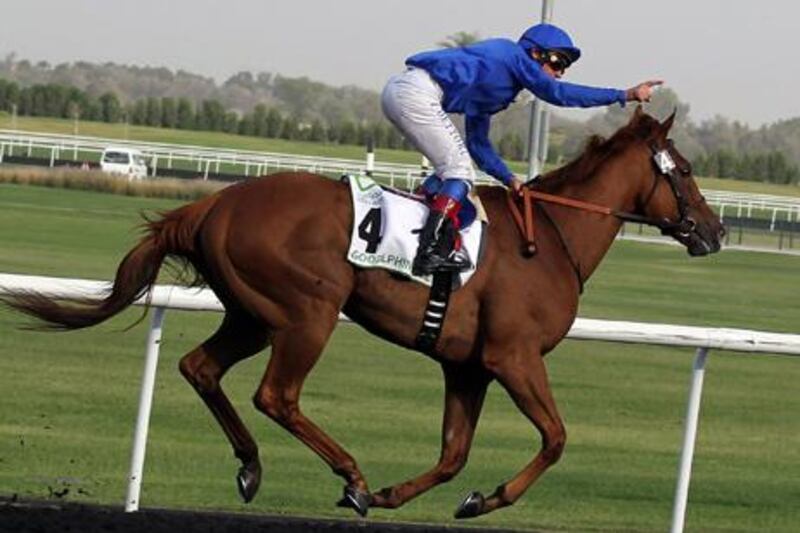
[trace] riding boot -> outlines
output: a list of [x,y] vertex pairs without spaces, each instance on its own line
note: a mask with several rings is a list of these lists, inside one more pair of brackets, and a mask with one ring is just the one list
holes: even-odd
[[450,271],[461,272],[473,266],[463,247],[453,250],[457,240],[457,230],[453,223],[454,212],[458,207],[458,203],[449,198],[444,204],[444,209],[432,208],[420,234],[417,254],[412,264],[412,274],[418,276],[432,274],[437,271]]

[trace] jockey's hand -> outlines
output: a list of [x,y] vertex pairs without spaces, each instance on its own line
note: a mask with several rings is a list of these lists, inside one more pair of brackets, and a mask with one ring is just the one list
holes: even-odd
[[649,80],[639,84],[634,87],[627,90],[626,93],[626,101],[649,102],[651,98],[654,88],[654,87],[664,84],[663,80]]
[[524,183],[523,180],[516,176],[514,176],[511,180],[509,187],[514,193],[519,194]]

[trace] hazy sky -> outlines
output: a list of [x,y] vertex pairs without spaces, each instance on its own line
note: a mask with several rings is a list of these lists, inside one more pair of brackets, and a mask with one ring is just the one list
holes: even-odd
[[[353,84],[378,90],[389,76],[402,68],[404,58],[417,51],[435,47],[435,43],[458,31],[478,32],[481,37],[517,37],[528,26],[540,20],[541,0],[259,0],[7,0],[0,3],[4,22],[0,37],[0,55],[16,52],[19,58],[54,63],[87,60],[179,68],[223,80],[240,70],[265,71],[291,76],[304,76],[334,85]],[[791,0],[554,0],[554,22],[567,28],[584,54],[565,79],[586,84],[625,88],[647,78],[663,78],[691,108],[691,115],[696,121],[720,114],[755,126],[800,115],[800,2]]]

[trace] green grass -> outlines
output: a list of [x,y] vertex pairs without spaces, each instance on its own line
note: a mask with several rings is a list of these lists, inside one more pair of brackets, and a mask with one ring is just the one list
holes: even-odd
[[[107,138],[238,149],[361,160],[365,157],[365,150],[363,146],[341,145],[242,136],[215,132],[191,131],[86,121],[80,121],[78,128],[78,135]],[[739,192],[794,196],[800,196],[800,187],[793,185],[778,185],[774,184],[699,177],[698,182],[701,188]],[[71,135],[76,131],[73,120],[41,117],[26,117],[16,118],[16,129],[23,131],[41,132]],[[416,165],[420,163],[420,154],[411,151],[376,149],[376,161]],[[11,129],[12,119],[8,113],[0,112],[0,129]],[[527,164],[522,162],[509,162],[510,169],[523,176],[527,170]],[[67,150],[63,152],[63,157],[72,159],[73,153]],[[79,154],[76,160],[86,159]],[[42,156],[49,158],[49,153]]]
[[[548,359],[548,370],[570,436],[564,458],[514,506],[471,522],[474,526],[577,531],[664,531],[669,521],[692,355],[691,350],[588,342],[566,341]],[[146,323],[123,332],[141,313],[137,308],[97,328],[63,335],[18,331],[19,318],[0,310],[0,495],[47,498],[51,491],[69,487],[68,500],[119,504],[123,502],[141,370]],[[176,370],[178,358],[214,331],[219,314],[172,312],[167,313],[144,478],[142,505],[217,509],[351,518],[350,512],[334,507],[342,482],[312,453],[253,409],[249,401],[265,368],[265,354],[233,368],[224,385],[260,445],[265,471],[261,492],[250,506],[239,503],[233,480],[238,465],[215,422]],[[796,395],[800,361],[790,358],[711,352],[686,526],[693,531],[795,531],[800,515],[800,396]],[[304,390],[303,410],[350,450],[375,490],[428,469],[438,456],[442,385],[437,365],[425,357],[397,348],[346,324],[339,327]],[[800,257],[725,252],[709,258],[690,260],[680,248],[618,242],[588,285],[581,316],[760,329],[793,332],[800,320],[796,279]],[[175,201],[0,184],[0,271],[108,280],[121,257],[135,241],[139,210],[165,209],[179,204]],[[488,492],[527,463],[538,446],[538,436],[498,386],[491,387],[468,467],[454,480],[395,511],[371,510],[371,519],[450,523],[454,507],[469,489]]]

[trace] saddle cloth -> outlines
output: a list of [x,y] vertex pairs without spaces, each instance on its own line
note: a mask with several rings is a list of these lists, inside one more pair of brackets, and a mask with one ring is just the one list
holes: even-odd
[[[428,286],[432,285],[432,276],[413,276],[410,270],[418,247],[418,235],[426,220],[428,209],[422,201],[403,193],[383,188],[370,178],[362,176],[346,176],[350,187],[354,210],[354,220],[347,258],[349,262],[363,268],[379,268],[386,269]],[[459,286],[465,285],[475,271],[480,256],[485,222],[485,218],[480,218],[461,232],[462,243],[474,266],[458,276]]]

